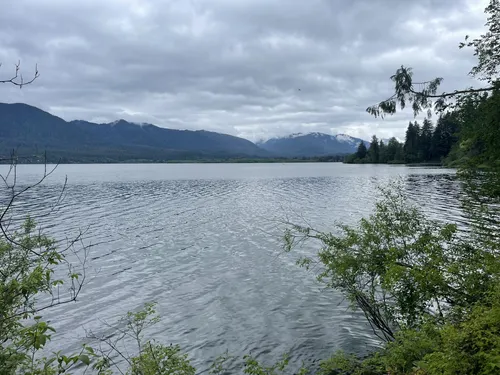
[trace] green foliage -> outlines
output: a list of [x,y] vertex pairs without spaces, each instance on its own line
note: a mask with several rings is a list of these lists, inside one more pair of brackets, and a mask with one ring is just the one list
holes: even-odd
[[[473,92],[461,97],[453,110],[441,115],[433,133],[431,121],[426,121],[418,135],[418,124],[410,124],[405,143],[405,158],[422,160],[427,150],[433,158],[452,157],[460,162],[458,175],[463,185],[462,207],[469,218],[466,236],[454,226],[431,221],[417,209],[411,206],[397,190],[385,194],[383,200],[376,205],[375,213],[355,227],[342,226],[340,235],[316,232],[312,228],[294,227],[285,234],[286,249],[290,250],[299,238],[311,238],[320,241],[321,247],[317,259],[307,258],[298,262],[305,267],[318,263],[324,268],[319,277],[329,286],[341,290],[351,302],[353,307],[361,309],[376,332],[385,342],[378,351],[366,358],[338,353],[321,364],[322,374],[495,374],[500,373],[500,246],[498,229],[500,220],[500,90],[496,85],[490,96]],[[397,143],[390,141],[385,152],[389,161]],[[432,131],[431,146],[429,150],[429,135]]]
[[[488,15],[486,25],[488,31],[470,42],[467,35],[465,42],[459,44],[459,48],[470,47],[474,48],[474,55],[478,57],[478,64],[472,68],[470,74],[475,77],[481,78],[492,85],[488,87],[475,89],[471,88],[438,94],[437,90],[443,79],[439,77],[429,81],[421,82],[414,82],[412,68],[401,66],[391,78],[395,85],[394,94],[389,98],[366,109],[368,113],[376,117],[382,117],[395,114],[398,106],[403,110],[407,103],[411,104],[415,117],[421,112],[426,111],[429,118],[433,111],[442,112],[457,105],[460,106],[460,102],[472,95],[491,92],[495,89],[498,78],[498,69],[500,62],[500,0],[491,0],[484,12]],[[455,99],[456,103],[448,103],[447,99]]]
[[346,156],[344,159],[344,163],[349,164],[364,164],[371,163],[370,159],[367,156],[362,159],[359,159],[357,155],[357,153]]
[[[119,325],[126,328],[117,328],[118,340],[112,340],[109,336],[101,337],[90,334],[89,338],[99,343],[98,347],[86,346],[86,351],[94,361],[93,369],[99,374],[112,374],[116,371],[122,373],[120,366],[113,357],[118,356],[128,364],[126,374],[131,375],[195,375],[195,369],[191,364],[186,354],[182,353],[180,347],[176,345],[164,345],[149,340],[145,340],[144,331],[158,323],[160,319],[156,312],[155,303],[147,303],[138,312],[129,312],[119,320]],[[125,339],[130,339],[136,343],[137,354],[130,357],[123,353],[128,353]]]
[[130,333],[137,343],[139,350],[141,349],[141,344],[144,338],[143,335],[144,330],[154,325],[160,321],[160,317],[156,314],[155,303],[150,302],[145,304],[143,308],[137,312],[128,312],[122,320]]
[[391,373],[400,374],[497,374],[500,369],[500,294],[498,293],[500,284],[497,284],[489,296],[485,303],[475,304],[465,320],[456,324],[448,322],[442,326],[427,324],[418,330],[412,329],[406,329],[397,333],[395,341],[386,345],[378,355],[378,360],[382,363],[384,368]]
[[[282,359],[270,366],[266,366],[259,362],[256,358],[251,355],[247,355],[243,356],[243,367],[239,373],[250,375],[283,375],[290,372],[286,372],[289,364],[289,357],[286,353],[282,358]],[[233,358],[226,353],[226,354],[219,356],[213,363],[210,370],[210,374],[217,374],[234,373],[234,370],[230,371],[226,369],[226,362]],[[310,373],[306,367],[303,366],[294,374],[299,375],[306,375]]]
[[460,118],[461,110],[457,109],[456,110],[440,116],[435,129],[430,119],[424,119],[422,128],[418,122],[410,122],[406,132],[405,140],[404,144],[399,143],[395,137],[391,138],[387,146],[382,142],[375,145],[373,137],[367,153],[368,157],[360,159],[358,153],[347,156],[344,160],[345,163],[426,163],[433,163],[440,162],[449,155],[453,148],[459,144],[459,136],[461,127],[465,125],[465,121]]
[[138,356],[131,358],[131,365],[127,372],[128,375],[195,375],[195,368],[190,363],[186,354],[182,354],[179,346],[165,346],[148,342],[144,345],[144,349]]
[[[361,309],[379,336],[386,341],[379,350],[365,359],[339,352],[321,364],[323,374],[494,374],[500,373],[500,247],[498,228],[500,220],[500,94],[498,87],[490,95],[472,93],[460,99],[453,111],[441,115],[432,135],[430,153],[432,158],[452,157],[459,161],[459,176],[463,185],[462,207],[469,218],[467,237],[458,232],[456,227],[431,221],[407,202],[397,190],[385,194],[372,216],[361,221],[357,227],[341,227],[342,235],[315,232],[312,228],[295,227],[286,233],[285,242],[288,251],[292,248],[298,237],[320,240],[321,246],[317,259],[303,259],[298,263],[306,268],[318,262],[325,269],[318,277],[330,286],[339,289],[349,298],[353,307]],[[411,123],[405,144],[405,157],[421,159],[428,148],[431,123],[426,121],[417,138],[418,125]],[[394,154],[393,148],[397,143],[390,141],[385,152],[388,158]]]
[[436,375],[471,374],[498,374],[500,370],[500,311],[499,307],[500,295],[493,293],[490,304],[475,306],[466,320],[458,324],[448,323],[442,326],[437,326],[433,324],[426,324],[419,329],[403,329],[397,333],[394,341],[387,344],[378,351],[365,358],[338,352],[328,359],[321,362],[321,375],[347,374],[353,375],[390,374]]
[[[308,227],[294,226],[284,234],[285,249],[290,251],[299,240],[310,239],[319,241],[320,247],[316,258],[302,258],[297,264],[307,268],[317,263],[323,268],[318,278],[328,286],[340,290],[356,309],[361,310],[382,342],[380,349],[365,358],[339,352],[320,364],[320,375],[347,374],[369,375],[374,374],[500,374],[500,248],[498,226],[500,219],[500,87],[498,83],[500,6],[499,0],[491,0],[486,10],[488,31],[478,39],[460,45],[473,47],[480,62],[470,73],[489,82],[491,87],[436,94],[441,78],[421,83],[413,82],[413,70],[402,66],[392,78],[396,93],[390,98],[366,110],[374,116],[383,116],[411,104],[415,116],[422,111],[453,109],[441,115],[433,131],[431,121],[409,123],[404,146],[393,137],[386,145],[373,136],[369,151],[361,142],[356,154],[346,157],[346,162],[418,162],[450,156],[461,163],[459,173],[464,189],[463,209],[471,218],[466,234],[459,232],[456,226],[430,220],[397,189],[386,189],[373,214],[355,226],[340,226],[340,234],[322,233]],[[12,199],[0,218],[0,227],[3,235],[0,239],[0,375],[24,374],[41,375],[69,374],[77,365],[86,368],[87,373],[106,375],[117,373],[132,375],[174,374],[193,375],[196,371],[179,346],[161,344],[145,339],[145,331],[159,321],[154,304],[146,304],[141,311],[126,313],[113,335],[98,339],[98,347],[84,346],[79,353],[68,355],[58,352],[47,355],[44,350],[56,330],[38,314],[56,304],[75,301],[85,277],[65,259],[66,249],[56,249],[56,242],[38,231],[35,222],[29,218],[17,232],[7,233],[2,223],[9,207],[18,195],[12,187]],[[288,356],[270,366],[264,365],[248,354],[243,359],[242,374],[271,375],[285,374],[289,361]],[[48,305],[38,305],[39,294],[51,295],[62,285],[69,285],[72,294],[65,300],[54,300]],[[225,365],[230,357],[226,355],[215,360],[211,374],[226,373]],[[54,278],[55,271],[65,265],[69,266],[66,279]],[[120,345],[129,345],[131,340],[137,345],[137,351],[131,356]],[[451,108],[446,101],[449,97],[457,99]],[[298,373],[303,375],[308,372],[303,366]],[[123,150],[111,150],[121,155]]]
[[[86,352],[94,361],[92,368],[100,375],[118,373],[124,372],[114,358],[116,355],[127,363],[126,375],[194,375],[196,371],[190,362],[187,355],[183,353],[178,345],[167,345],[145,340],[144,335],[145,330],[152,327],[160,321],[156,311],[154,303],[147,303],[138,312],[129,312],[119,321],[119,327],[124,325],[125,329],[116,329],[120,339],[114,341],[108,336],[100,338],[94,335],[88,337],[100,344],[93,348],[89,346],[85,348]],[[242,359],[241,373],[251,375],[276,375],[285,374],[290,358],[286,355],[281,360],[270,366],[265,366],[250,355],[245,355]],[[226,353],[215,359],[210,370],[210,374],[222,374],[227,373],[226,365],[229,360],[233,358]],[[127,343],[125,339],[130,339],[136,343],[137,354],[131,357],[125,356]],[[307,373],[306,368],[301,368],[299,374],[303,375]]]
[[243,357],[245,361],[243,373],[249,375],[273,375],[284,374],[284,371],[288,365],[289,361],[289,358],[286,354],[281,361],[279,361],[273,365],[268,367],[262,366],[252,355],[247,355]]
[[472,68],[470,73],[472,76],[480,78],[491,83],[499,74],[498,68],[500,64],[500,45],[499,41],[500,29],[500,0],[490,0],[489,5],[485,8],[485,13],[488,14],[486,25],[488,31],[480,37],[470,41],[468,36],[465,37],[465,42],[460,44],[460,48],[467,47],[472,47],[474,50],[474,55],[478,57],[478,64]]
[[453,111],[442,115],[439,118],[434,132],[432,136],[431,151],[431,158],[439,160],[447,157],[454,145],[458,143],[458,136],[461,126],[459,120],[457,111]]
[[379,142],[376,136],[374,135],[371,142],[368,150],[368,154],[369,158],[372,163],[378,163],[380,158],[380,147]]
[[388,149],[383,140],[380,140],[379,143],[379,162],[382,163],[387,163],[389,159],[388,158]]
[[404,160],[404,154],[403,145],[394,137],[393,137],[389,140],[387,148],[387,161],[390,162],[403,162]]
[[384,366],[378,354],[378,353],[370,357],[361,359],[354,355],[345,353],[343,350],[338,351],[328,359],[324,360],[320,363],[320,369],[317,375],[373,375],[384,374]]
[[402,110],[405,108],[407,103],[410,103],[415,116],[422,111],[427,110],[429,117],[433,106],[432,97],[436,95],[437,89],[442,81],[442,78],[436,78],[431,81],[425,82],[424,88],[419,91],[415,89],[413,81],[413,72],[411,68],[401,66],[391,78],[395,85],[395,93],[388,99],[376,105],[367,108],[366,111],[376,117],[383,117],[388,114],[395,114],[398,104]]
[[217,375],[222,374],[227,371],[226,370],[226,364],[229,360],[233,358],[233,357],[228,354],[228,352],[225,353],[221,355],[220,355],[213,361],[209,371],[210,374]]
[[435,341],[435,348],[427,354],[418,362],[418,366],[430,374],[500,374],[500,301],[499,284],[497,284],[496,291],[492,293],[490,303],[475,305],[467,319],[456,325],[448,324],[438,331],[439,337]]
[[410,122],[406,132],[405,142],[404,146],[405,160],[408,163],[414,163],[418,161],[420,130],[419,124],[416,122],[414,123]]
[[1,277],[0,294],[0,337],[8,337],[8,332],[16,320],[15,318],[22,315],[28,317],[34,310],[34,299],[36,294],[40,292],[50,292],[53,287],[64,281],[51,279],[55,268],[62,260],[62,255],[55,250],[54,241],[43,235],[36,233],[36,226],[33,220],[28,218],[19,232],[13,234],[10,241],[0,238],[0,273]]
[[360,142],[360,143],[357,149],[356,155],[358,159],[364,159],[367,155],[367,149],[364,143],[365,142]]
[[367,219],[362,219],[357,227],[340,226],[341,235],[318,232],[311,228],[295,226],[287,231],[285,237],[285,249],[290,251],[299,240],[312,239],[319,241],[321,246],[317,259],[303,258],[297,264],[307,268],[319,264],[323,268],[317,279],[325,282],[327,286],[341,291],[351,303],[352,308],[362,310],[377,335],[385,342],[379,350],[365,359],[339,352],[321,364],[321,374],[493,374],[500,370],[500,256],[497,227],[489,230],[490,235],[496,233],[492,241],[484,237],[474,225],[470,228],[470,235],[466,238],[459,233],[455,225],[443,224],[430,220],[420,211],[411,205],[398,190],[383,190],[384,199],[376,204],[375,212]]
[[[472,97],[464,103],[463,107],[459,113],[464,122],[463,128],[460,134],[460,147],[458,151],[459,158],[462,158],[462,174],[468,182],[473,181],[482,180],[481,184],[475,184],[474,188],[468,189],[472,192],[476,189],[478,194],[474,194],[476,198],[480,195],[496,199],[500,196],[500,139],[499,135],[500,112],[500,87],[498,83],[496,88],[490,96]],[[487,172],[487,179],[485,179],[484,172]]]
[[[395,332],[403,328],[416,328],[428,321],[443,321],[452,312],[457,313],[452,308],[464,307],[481,299],[491,282],[497,261],[488,257],[488,249],[478,249],[472,244],[465,244],[458,235],[456,225],[443,224],[430,220],[418,209],[410,205],[405,196],[396,190],[387,189],[383,191],[384,199],[377,203],[375,211],[368,219],[362,219],[357,227],[340,226],[342,234],[338,236],[327,233],[318,233],[309,228],[295,227],[285,235],[285,250],[291,250],[297,238],[313,238],[320,241],[321,249],[318,253],[318,261],[325,269],[317,277],[328,286],[341,290],[355,308],[361,309],[379,337],[387,341],[393,340]],[[491,262],[491,269],[485,270],[484,261]],[[309,265],[313,260],[309,259],[301,264]]]
[[432,122],[428,119],[424,119],[422,127],[420,133],[420,137],[418,141],[419,148],[418,155],[418,159],[423,161],[427,161],[431,160],[432,156],[431,152],[432,148],[432,141],[434,130]]
[[380,355],[380,358],[385,367],[390,373],[405,374],[415,374],[419,373],[421,369],[420,362],[428,355],[438,350],[440,343],[440,334],[435,325],[431,324],[427,324],[419,330],[413,329],[405,329],[397,333],[395,341],[386,345]]
[[[66,356],[56,353],[49,358],[38,358],[35,354],[43,349],[56,330],[36,314],[40,311],[57,304],[64,303],[75,300],[79,290],[78,283],[81,275],[77,274],[72,267],[68,268],[67,280],[54,278],[55,268],[66,264],[64,252],[56,248],[54,240],[42,234],[37,228],[35,221],[28,217],[19,231],[3,235],[0,241],[0,374],[12,374],[20,373],[41,374],[63,373],[67,371],[79,362],[85,363],[86,358],[79,355]],[[71,294],[66,300],[52,299],[51,303],[45,306],[38,306],[36,297],[41,293],[52,295],[57,288],[66,282],[71,285]]]

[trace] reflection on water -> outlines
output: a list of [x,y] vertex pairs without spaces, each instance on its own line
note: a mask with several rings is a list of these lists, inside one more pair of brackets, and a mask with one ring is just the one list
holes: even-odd
[[[60,238],[73,236],[81,229],[88,229],[85,241],[91,245],[90,279],[78,303],[53,309],[49,313],[59,331],[52,347],[63,344],[66,348],[75,349],[88,328],[99,334],[108,332],[102,320],[113,322],[125,311],[138,308],[145,301],[156,301],[163,321],[150,334],[158,340],[180,344],[202,369],[212,359],[226,350],[235,355],[251,352],[259,358],[271,360],[290,350],[294,365],[317,358],[324,358],[337,348],[362,352],[376,343],[361,315],[352,313],[336,291],[325,290],[316,282],[313,274],[295,266],[296,254],[282,255],[279,238],[284,227],[279,223],[284,219],[309,224],[323,230],[333,229],[336,222],[352,223],[370,212],[380,184],[399,178],[417,203],[422,204],[431,216],[445,220],[462,221],[457,199],[460,190],[451,170],[381,166],[323,164],[153,165],[62,165],[45,184],[27,193],[16,209],[17,218],[28,212],[37,213],[46,231]],[[43,171],[40,166],[20,166],[21,184],[34,181]],[[57,200],[64,178],[68,174],[68,184],[63,201],[49,217],[43,217]],[[312,252],[314,248],[305,246],[297,252]]]

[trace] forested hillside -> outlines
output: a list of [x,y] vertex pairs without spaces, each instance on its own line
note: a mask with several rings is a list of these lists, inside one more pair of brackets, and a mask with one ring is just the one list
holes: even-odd
[[161,128],[151,124],[138,124],[120,120],[111,123],[101,124],[84,121],[73,121],[69,122],[33,106],[19,103],[11,104],[0,103],[0,154],[7,158],[14,149],[18,155],[33,155],[34,159],[46,153],[49,161],[74,162],[116,162],[186,160],[262,157],[270,155],[248,140],[229,135],[214,132],[182,130]]

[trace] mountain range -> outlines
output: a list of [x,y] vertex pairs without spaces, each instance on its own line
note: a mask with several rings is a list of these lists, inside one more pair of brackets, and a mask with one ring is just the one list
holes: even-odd
[[273,138],[266,141],[257,143],[258,146],[273,154],[288,157],[308,157],[330,155],[335,155],[350,154],[356,151],[359,144],[364,141],[368,147],[368,142],[345,134],[331,135],[315,132],[306,134],[298,133],[285,137]]
[[53,158],[61,158],[65,161],[82,161],[95,162],[144,160],[157,161],[180,159],[243,157],[263,157],[270,156],[267,152],[248,140],[229,135],[206,131],[175,130],[162,128],[149,124],[136,124],[121,120],[104,124],[98,124],[80,120],[68,122],[38,108],[24,104],[0,104],[0,153],[4,155],[16,149],[18,154],[37,154],[45,151]]
[[201,130],[197,131],[168,129],[149,124],[138,124],[122,120],[100,124],[79,120],[69,122],[33,106],[19,103],[11,104],[0,103],[0,155],[7,156],[15,149],[18,155],[39,155],[46,152],[50,161],[60,160],[64,162],[111,162],[210,159],[290,157],[308,157],[349,154],[355,151],[361,140],[347,135],[332,136],[320,133],[296,134],[281,138],[275,138],[255,144],[245,139],[225,134]]

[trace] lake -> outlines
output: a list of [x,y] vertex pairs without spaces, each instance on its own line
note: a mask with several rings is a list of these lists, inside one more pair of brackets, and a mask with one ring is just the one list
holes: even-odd
[[[26,194],[16,207],[15,216],[20,217],[29,211],[40,222],[45,232],[61,240],[75,237],[80,229],[85,230],[84,243],[91,246],[87,273],[88,281],[77,303],[61,306],[47,311],[45,316],[53,320],[58,331],[50,348],[77,349],[88,329],[100,335],[111,332],[104,322],[115,324],[118,317],[148,301],[157,301],[162,320],[148,335],[162,342],[181,344],[201,373],[216,356],[225,352],[236,355],[251,353],[266,361],[276,360],[283,352],[290,352],[292,368],[317,358],[324,359],[338,348],[364,353],[377,343],[361,314],[351,312],[337,291],[324,289],[315,279],[315,273],[295,266],[298,255],[318,250],[312,243],[288,255],[282,253],[280,238],[284,229],[283,220],[310,225],[322,230],[335,230],[335,223],[354,223],[372,210],[379,186],[396,179],[433,218],[456,221],[462,220],[457,203],[459,187],[453,170],[382,165],[346,165],[335,163],[276,164],[206,164],[62,165],[40,186]],[[19,185],[34,182],[43,172],[43,166],[27,165],[18,167]],[[61,203],[53,210],[67,174],[68,183]]]

